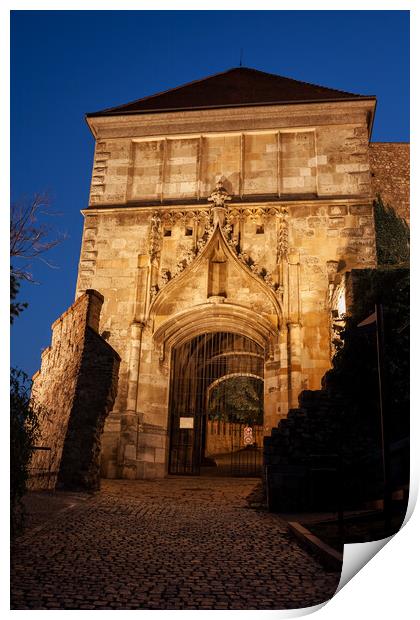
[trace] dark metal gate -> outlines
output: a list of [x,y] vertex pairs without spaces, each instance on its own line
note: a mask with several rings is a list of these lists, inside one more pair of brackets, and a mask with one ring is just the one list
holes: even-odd
[[[197,475],[201,473],[223,475],[260,476],[262,467],[262,434],[264,350],[259,345],[247,337],[227,332],[216,332],[203,334],[174,348],[172,355],[170,401],[170,439],[169,474]],[[252,428],[251,438],[245,429]]]
[[231,475],[236,476],[261,476],[263,464],[263,425],[257,425],[250,426],[245,424],[235,424],[233,429],[232,438],[231,465]]

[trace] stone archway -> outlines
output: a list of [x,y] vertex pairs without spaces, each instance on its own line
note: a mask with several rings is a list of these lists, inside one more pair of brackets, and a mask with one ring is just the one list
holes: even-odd
[[[170,424],[171,416],[171,378],[173,374],[173,352],[183,346],[204,334],[229,333],[245,339],[261,352],[259,356],[262,368],[259,373],[264,379],[264,424],[261,428],[261,435],[270,433],[272,426],[276,424],[278,415],[278,403],[280,392],[280,379],[278,371],[280,364],[279,332],[273,325],[271,321],[248,308],[224,302],[219,304],[211,301],[176,314],[162,323],[153,333],[154,350],[159,363],[154,366],[157,372],[154,377],[156,383],[158,374],[165,383],[160,400],[160,420],[167,420],[166,429],[168,440],[171,432]],[[165,472],[170,458],[170,446],[168,441],[166,452]]]
[[[170,391],[168,407],[168,425],[170,441],[168,463],[168,473],[173,474],[198,474],[202,472],[233,475],[240,469],[241,475],[257,475],[261,474],[264,400],[262,389],[255,389],[255,381],[262,388],[264,375],[264,349],[250,338],[234,332],[213,331],[203,333],[174,347],[171,356]],[[245,445],[243,440],[245,428],[254,438],[253,445]]]
[[169,277],[167,270],[163,268],[165,279],[156,285],[157,265],[151,263],[146,280],[151,286],[151,296],[145,307],[144,319],[132,323],[126,411],[122,414],[118,450],[121,477],[144,478],[165,476],[168,469],[170,427],[169,422],[171,362],[173,350],[201,335],[222,332],[237,334],[252,341],[264,351],[264,426],[262,432],[267,435],[278,424],[281,400],[287,401],[287,378],[280,373],[280,368],[287,363],[287,336],[283,321],[283,310],[279,292],[270,284],[269,273],[264,277],[240,258],[218,214],[213,212],[213,226],[209,228],[207,240],[198,242],[196,254],[192,250],[180,264],[180,269]]
[[271,357],[273,353],[273,343],[279,332],[269,319],[244,306],[231,303],[222,302],[218,300],[201,304],[175,314],[158,326],[153,335],[155,346],[159,348],[161,362],[167,362],[169,353],[173,347],[183,343],[205,332],[225,331],[240,334],[254,341],[265,350],[267,357]]
[[[133,367],[133,377],[132,390],[129,382],[129,394],[133,393],[132,408],[127,407],[126,413],[122,414],[118,456],[120,464],[119,475],[126,478],[154,478],[167,476],[169,455],[169,413],[171,362],[173,350],[200,335],[221,332],[233,333],[249,339],[264,350],[264,427],[262,432],[267,436],[278,421],[278,409],[281,390],[281,377],[278,371],[281,364],[280,332],[270,319],[246,307],[234,303],[220,302],[213,299],[170,315],[165,321],[158,314],[147,324],[133,326],[133,350],[136,354],[136,363]],[[153,323],[158,323],[157,328],[153,329]]]

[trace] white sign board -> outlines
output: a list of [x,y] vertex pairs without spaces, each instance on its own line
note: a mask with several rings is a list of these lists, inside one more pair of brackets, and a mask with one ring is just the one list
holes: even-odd
[[194,417],[180,417],[180,419],[179,428],[188,429],[193,429],[194,427]]

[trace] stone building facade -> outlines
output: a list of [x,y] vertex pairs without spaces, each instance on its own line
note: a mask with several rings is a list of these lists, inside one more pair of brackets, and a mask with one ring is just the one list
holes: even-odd
[[352,268],[375,267],[375,247],[369,155],[369,139],[376,98],[344,93],[246,69],[236,69],[156,96],[86,116],[96,142],[89,207],[83,211],[85,220],[76,296],[91,288],[105,296],[99,330],[121,357],[118,395],[104,430],[102,453],[102,475],[138,478],[166,475],[170,457],[171,383],[178,380],[170,367],[175,348],[205,333],[234,333],[252,340],[263,350],[264,412],[263,430],[266,435],[295,406],[301,389],[316,389],[330,364],[331,304],[335,287],[342,274]]
[[[86,115],[96,141],[89,204],[83,211],[84,223],[76,299],[88,289],[97,290],[104,298],[98,331],[121,357],[117,397],[102,434],[102,475],[106,477],[145,478],[166,476],[176,459],[202,459],[206,451],[204,426],[226,430],[226,425],[207,420],[209,399],[219,383],[243,376],[263,385],[263,420],[258,432],[267,436],[297,403],[302,389],[317,389],[331,361],[331,336],[334,320],[346,311],[342,284],[349,269],[376,267],[371,162],[368,146],[377,99],[325,88],[241,67],[119,107]],[[225,436],[218,446],[227,445]]]

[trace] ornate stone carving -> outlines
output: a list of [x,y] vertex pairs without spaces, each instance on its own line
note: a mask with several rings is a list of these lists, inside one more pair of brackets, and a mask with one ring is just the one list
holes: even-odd
[[[266,269],[258,264],[248,253],[244,252],[236,252],[239,260],[250,269],[250,271],[256,275],[264,281],[272,290],[276,292],[279,286],[274,280],[272,274]],[[232,245],[231,248],[235,249]]]
[[209,202],[213,203],[211,208],[212,214],[213,224],[215,227],[218,223],[221,229],[225,225],[226,215],[226,207],[225,202],[230,201],[231,197],[224,187],[220,179],[217,183],[216,187],[208,198]]
[[168,269],[164,268],[165,269],[161,269],[160,278],[160,287],[161,287],[168,283],[171,278],[171,273]]
[[159,291],[159,287],[156,283],[154,286],[153,284],[150,290],[150,299],[152,303],[154,299]]
[[247,208],[245,211],[246,216],[247,216],[253,224],[258,223],[264,216],[265,209],[261,208]]
[[164,223],[171,226],[176,224],[180,220],[185,226],[191,220],[195,221],[195,216],[197,212],[193,212],[186,210],[187,211],[181,210],[174,210],[170,211],[165,211],[162,215],[162,219]]
[[328,260],[326,263],[328,278],[329,282],[334,283],[335,278],[337,273],[338,267],[339,262],[336,260]]
[[199,218],[199,222],[204,228],[202,235],[197,239],[196,246],[196,253],[198,254],[202,252],[205,246],[212,235],[215,225],[213,221],[212,214],[210,208],[200,212]]
[[178,221],[185,223],[194,222],[197,231],[196,246],[180,247],[180,256],[174,270],[162,269],[160,275],[159,284],[152,286],[150,294],[152,303],[158,292],[164,288],[168,282],[182,273],[203,251],[212,236],[216,226],[218,224],[225,239],[231,249],[238,258],[252,273],[256,275],[279,296],[281,292],[281,284],[277,283],[272,274],[247,253],[241,250],[238,236],[235,232],[235,222],[240,222],[249,218],[254,222],[264,220],[269,216],[279,218],[279,224],[277,238],[277,257],[278,261],[288,253],[288,226],[287,219],[288,211],[285,207],[276,205],[265,207],[239,207],[227,205],[231,198],[219,179],[215,189],[207,199],[212,204],[209,209],[179,210],[167,211],[160,216],[156,211],[152,217],[150,236],[150,254],[152,263],[158,266],[161,244],[161,227],[162,223],[173,225]]
[[149,251],[150,261],[153,266],[158,266],[160,257],[161,247],[162,232],[161,227],[161,218],[159,212],[154,212],[151,218],[149,237]]
[[286,208],[282,208],[282,210],[277,214],[278,218],[277,241],[277,262],[279,262],[286,257],[289,250],[288,220],[288,212]]
[[208,201],[213,203],[213,207],[218,207],[225,208],[225,202],[230,201],[231,197],[224,187],[222,181],[220,180],[216,183],[216,187],[213,191],[208,198]]
[[174,278],[178,275],[190,264],[191,264],[197,255],[197,250],[192,248],[184,248],[180,259],[177,263],[173,276]]
[[272,274],[270,272],[266,272],[266,273],[263,277],[265,282],[274,290],[275,290],[276,286],[273,280]]

